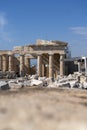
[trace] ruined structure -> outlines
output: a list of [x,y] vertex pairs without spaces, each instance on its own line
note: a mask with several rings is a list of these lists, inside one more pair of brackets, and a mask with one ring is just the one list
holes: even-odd
[[77,71],[82,73],[83,72],[87,74],[87,57],[86,56],[82,57],[84,56],[80,57],[71,57],[64,60],[65,62],[68,61],[68,64],[70,60],[71,61],[73,65],[73,69],[72,70],[73,72]]
[[64,59],[65,59],[69,57],[68,48],[68,43],[59,41],[53,41],[37,40],[37,43],[35,44],[14,47],[13,50],[9,51],[0,51],[0,70],[4,72],[9,71],[9,72],[14,71],[18,74],[20,74],[20,76],[24,76],[26,74],[31,74],[30,61],[32,59],[37,59],[37,72],[38,76],[56,77],[58,74],[63,75],[66,73],[65,70],[66,66],[65,68]]

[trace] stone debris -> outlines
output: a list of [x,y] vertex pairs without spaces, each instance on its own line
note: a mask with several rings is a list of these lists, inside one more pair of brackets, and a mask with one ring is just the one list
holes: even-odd
[[32,78],[30,86],[35,86],[42,87],[43,86],[43,82],[39,80],[33,79]]
[[30,75],[29,74],[28,79],[38,79],[38,75]]
[[87,75],[85,73],[81,73],[77,72],[77,74],[75,71],[75,73],[71,75],[71,74],[67,76],[58,76],[56,80],[54,80],[56,81],[48,85],[48,87],[62,87],[73,88],[86,89],[87,89]]
[[10,89],[9,84],[5,81],[0,81],[0,88],[1,90],[5,90]]
[[6,78],[7,79],[15,79],[16,77],[16,75],[14,71],[8,72],[10,71],[2,72],[4,71],[0,71],[0,79],[4,78],[2,79]]
[[12,80],[8,82],[10,89],[15,89],[22,88],[24,86],[23,83],[24,82],[20,82],[13,80],[15,81]]
[[23,87],[30,87],[31,85],[31,80],[25,80],[23,83]]
[[25,87],[31,87],[35,86],[40,87],[47,87],[51,88],[50,87],[54,88],[63,87],[69,88],[73,89],[71,88],[87,89],[87,75],[83,73],[76,73],[76,72],[73,74],[71,74],[67,76],[62,76],[58,75],[57,79],[43,77],[39,77],[36,75],[34,75],[30,76],[30,75],[26,77],[23,77],[12,79],[8,81],[0,81],[0,87],[2,90],[11,89],[19,89]]

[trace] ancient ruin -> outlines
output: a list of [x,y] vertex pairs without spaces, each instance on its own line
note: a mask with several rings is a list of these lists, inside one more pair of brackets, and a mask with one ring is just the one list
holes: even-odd
[[[4,50],[6,51],[1,50],[0,53],[0,75],[1,73],[1,72],[6,73],[8,72],[9,76],[9,77],[6,78],[14,78],[13,80],[5,81],[0,81],[0,88],[3,89],[10,89],[26,87],[38,86],[39,87],[59,87],[78,88],[82,88],[87,89],[87,58],[85,57],[71,57],[68,47],[68,43],[59,41],[53,41],[37,40],[36,44],[31,44],[23,46],[17,46],[12,49],[14,50]],[[31,59],[36,59],[37,61],[37,67],[33,66],[32,68],[31,66]],[[10,75],[13,71],[16,75],[16,77]],[[18,78],[19,75],[22,78]]]
[[1,50],[0,53],[0,70],[4,72],[9,71],[9,72],[13,71],[21,76],[23,76],[27,74],[29,75],[33,74],[31,72],[30,63],[31,59],[37,59],[37,67],[36,72],[40,78],[41,77],[43,76],[50,77],[56,77],[58,75],[64,75],[66,73],[66,69],[68,65],[66,66],[64,63],[64,59],[70,58],[69,52],[68,49],[68,43],[59,41],[53,41],[37,40],[36,44],[31,44],[23,46],[17,46],[12,49],[14,50]]

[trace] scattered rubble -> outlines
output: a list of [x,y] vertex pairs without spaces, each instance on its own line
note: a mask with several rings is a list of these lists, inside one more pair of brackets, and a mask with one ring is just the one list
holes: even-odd
[[4,78],[9,79],[15,79],[16,77],[16,75],[14,71],[8,72],[10,71],[2,72],[4,71],[0,71],[0,79]]
[[73,89],[71,88],[87,89],[87,75],[84,73],[75,72],[74,74],[71,74],[67,76],[62,76],[58,75],[57,79],[52,80],[54,79],[53,78],[39,77],[36,75],[34,75],[30,76],[30,75],[26,77],[23,77],[12,79],[8,81],[0,81],[0,87],[2,90],[11,89],[19,89],[25,87],[30,87],[34,86],[41,87],[50,87],[54,88],[63,87],[69,88]]

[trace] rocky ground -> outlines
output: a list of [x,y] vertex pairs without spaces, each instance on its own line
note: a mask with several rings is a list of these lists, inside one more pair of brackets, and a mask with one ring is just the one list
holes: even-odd
[[65,88],[67,89],[61,88],[38,88],[32,87],[34,88],[24,88],[17,90],[0,91],[0,130],[87,130],[87,90],[77,89],[71,89]]

